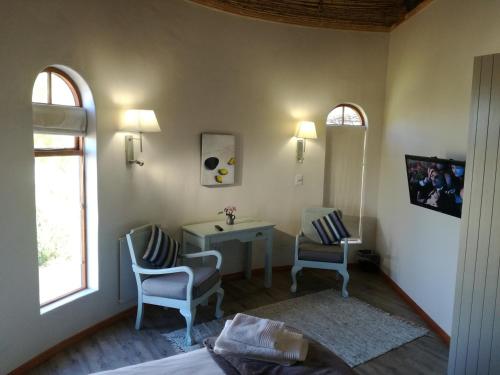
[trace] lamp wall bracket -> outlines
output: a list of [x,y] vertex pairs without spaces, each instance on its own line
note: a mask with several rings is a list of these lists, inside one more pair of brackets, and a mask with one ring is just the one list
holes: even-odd
[[143,166],[144,162],[136,159],[135,154],[134,144],[134,140],[139,141],[142,147],[142,133],[140,138],[133,137],[135,136],[129,135],[125,136],[125,148],[126,160],[127,164],[138,164],[139,166]]

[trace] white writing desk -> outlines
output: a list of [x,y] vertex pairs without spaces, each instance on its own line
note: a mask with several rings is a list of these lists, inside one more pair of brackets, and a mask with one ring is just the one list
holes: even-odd
[[[186,225],[182,227],[183,235],[183,249],[187,249],[188,244],[194,245],[198,247],[203,251],[210,250],[214,244],[232,240],[238,240],[246,244],[246,264],[245,275],[248,280],[251,276],[252,258],[252,242],[256,240],[266,240],[265,267],[265,287],[270,288],[272,283],[272,257],[273,235],[273,229],[275,225],[271,223],[254,219],[237,219],[234,225],[228,225],[223,221],[217,221]],[[220,225],[224,230],[219,232],[214,225]]]

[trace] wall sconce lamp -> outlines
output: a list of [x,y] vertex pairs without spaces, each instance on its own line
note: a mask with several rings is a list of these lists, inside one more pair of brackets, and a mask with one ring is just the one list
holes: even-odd
[[126,161],[130,164],[138,164],[139,166],[143,166],[144,162],[136,159],[134,148],[134,140],[139,140],[140,144],[140,153],[143,149],[142,138],[142,133],[150,133],[161,132],[157,119],[153,110],[145,110],[132,109],[124,111],[121,123],[121,130],[129,132],[139,133],[139,138],[135,138],[134,136],[130,135],[125,136],[125,143]]
[[316,139],[317,137],[315,123],[311,121],[301,121],[299,123],[296,135],[297,141],[297,163],[303,163],[305,150],[306,139]]

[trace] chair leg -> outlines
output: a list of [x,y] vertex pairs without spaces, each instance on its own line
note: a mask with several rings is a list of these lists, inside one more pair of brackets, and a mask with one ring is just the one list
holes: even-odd
[[224,295],[224,291],[220,286],[217,290],[216,295],[217,293],[217,298],[215,314],[216,319],[219,319],[223,317],[225,311],[221,310],[221,306]]
[[349,281],[349,273],[346,271],[348,270],[343,270],[339,272],[342,276],[343,278],[342,295],[345,299],[346,298],[350,295],[349,294],[347,290],[347,285]]
[[192,327],[195,319],[196,313],[196,307],[191,307],[189,308],[181,309],[180,312],[184,317],[186,321],[186,345],[189,346],[193,345],[192,332]]
[[302,270],[302,267],[300,266],[295,265],[292,267],[291,274],[292,280],[292,284],[290,289],[292,293],[295,293],[297,289],[297,273]]
[[143,314],[144,306],[143,308],[142,296],[139,296],[138,299],[137,311],[135,327],[136,330],[140,330],[142,325]]

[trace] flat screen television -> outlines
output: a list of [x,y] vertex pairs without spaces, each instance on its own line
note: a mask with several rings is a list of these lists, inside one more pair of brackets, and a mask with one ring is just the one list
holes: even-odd
[[412,204],[427,208],[460,218],[462,209],[465,167],[465,162],[457,161],[449,159],[440,159],[436,157],[426,157],[410,155],[405,155],[410,199]]

